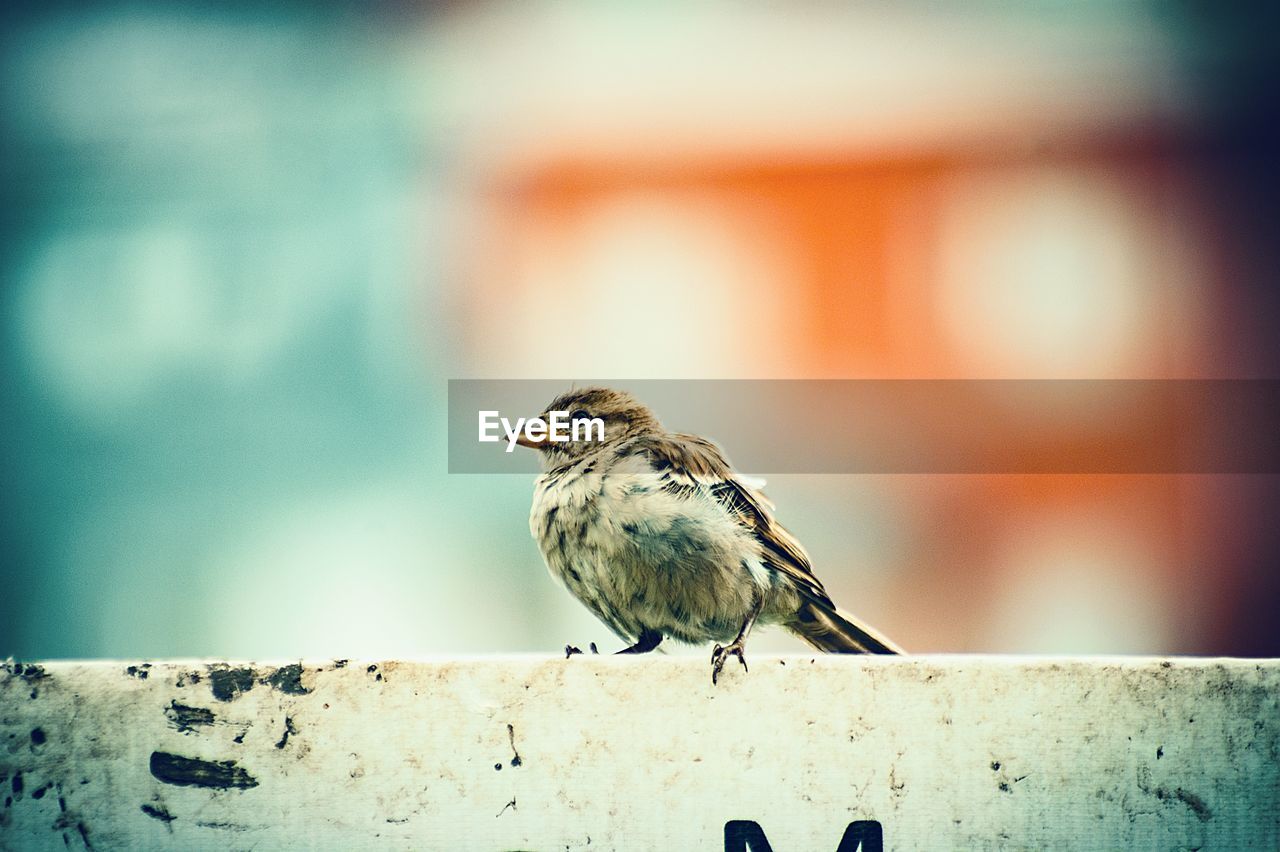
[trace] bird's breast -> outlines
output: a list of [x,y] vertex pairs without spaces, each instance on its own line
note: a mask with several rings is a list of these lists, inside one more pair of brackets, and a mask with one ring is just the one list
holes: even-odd
[[707,488],[670,488],[668,478],[657,472],[599,474],[591,470],[573,475],[546,475],[538,481],[530,518],[531,530],[542,551],[550,573],[620,635],[635,638],[646,628],[683,641],[730,640],[758,595],[770,587],[771,580],[763,566],[759,541]]
[[589,470],[541,478],[538,482],[530,515],[530,529],[554,573],[561,562],[608,558],[613,552],[626,545],[625,536],[632,525],[628,519],[654,511],[658,507],[640,505],[639,497],[650,495],[658,483],[654,481],[633,487],[636,477],[632,475],[621,477],[605,475]]
[[601,474],[591,471],[575,476],[543,477],[537,485],[529,524],[551,571],[576,592],[583,583],[606,587],[676,581],[711,564],[737,569],[742,560],[758,561],[758,542],[710,494],[671,490],[659,473]]

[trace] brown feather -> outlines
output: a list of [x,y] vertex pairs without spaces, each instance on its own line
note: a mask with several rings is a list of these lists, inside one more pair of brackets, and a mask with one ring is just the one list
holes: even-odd
[[714,443],[700,437],[686,434],[649,435],[637,440],[636,447],[648,451],[657,469],[669,469],[672,488],[705,487],[745,526],[749,527],[761,545],[766,564],[788,578],[796,589],[809,601],[834,611],[835,606],[822,584],[813,572],[808,554],[796,538],[773,517],[772,504],[763,494],[736,476],[728,460]]
[[905,654],[901,648],[867,625],[860,623],[848,614],[831,605],[810,601],[802,605],[795,620],[785,626],[815,647],[826,652],[841,653]]

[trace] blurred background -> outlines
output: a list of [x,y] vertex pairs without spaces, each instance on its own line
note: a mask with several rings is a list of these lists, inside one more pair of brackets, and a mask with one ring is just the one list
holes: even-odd
[[[0,47],[0,657],[209,657],[280,658],[539,651],[617,641],[549,578],[527,530],[530,477],[446,474],[445,402],[447,378],[1279,378],[1276,14],[1258,3],[791,4],[318,2],[231,4],[56,3],[6,10]],[[1279,655],[1280,482],[1273,476],[918,476],[771,476],[770,492],[836,599],[914,651]],[[787,636],[763,631],[756,652],[802,648]]]

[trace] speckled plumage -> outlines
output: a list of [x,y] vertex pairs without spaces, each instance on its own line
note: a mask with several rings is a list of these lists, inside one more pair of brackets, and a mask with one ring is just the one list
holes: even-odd
[[733,642],[728,651],[741,657],[742,644],[753,622],[782,624],[824,651],[898,653],[898,648],[837,610],[811,569],[805,550],[773,517],[772,504],[750,483],[736,474],[715,444],[696,436],[668,433],[648,410],[629,395],[599,387],[563,394],[546,409],[584,413],[605,420],[604,442],[521,442],[541,450],[544,472],[537,480],[529,524],[552,575],[635,650],[648,650],[664,637],[690,643]]

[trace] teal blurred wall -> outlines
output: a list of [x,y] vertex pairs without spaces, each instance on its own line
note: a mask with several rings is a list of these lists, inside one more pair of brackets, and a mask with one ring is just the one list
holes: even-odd
[[407,20],[397,9],[357,4],[68,7],[9,13],[3,40],[3,327],[3,513],[0,528],[0,653],[31,657],[123,655],[311,655],[353,646],[393,651],[450,646],[447,625],[419,625],[411,599],[439,597],[451,548],[431,535],[449,527],[449,505],[433,476],[442,477],[441,244],[433,175],[445,166],[424,121],[436,87],[403,37]]

